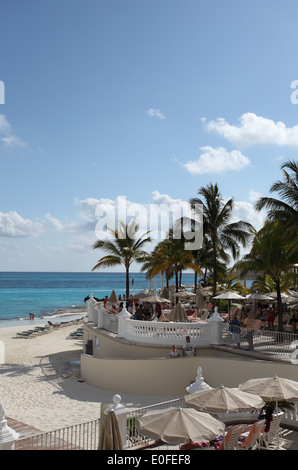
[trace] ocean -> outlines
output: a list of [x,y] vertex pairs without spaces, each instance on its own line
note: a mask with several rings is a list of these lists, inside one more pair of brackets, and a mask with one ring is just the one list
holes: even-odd
[[[0,327],[29,321],[29,313],[34,313],[36,317],[35,322],[44,316],[57,314],[58,312],[76,307],[85,307],[84,298],[92,293],[94,297],[103,298],[107,295],[109,296],[114,288],[117,296],[125,294],[125,273],[89,272],[82,273],[58,272],[0,272]],[[139,291],[148,288],[148,281],[145,273],[130,273],[130,293]],[[187,286],[194,283],[194,273],[183,273],[182,282]],[[160,289],[160,277],[157,277],[157,289]],[[132,287],[132,278],[134,278],[134,284]],[[153,289],[153,280],[151,285]]]

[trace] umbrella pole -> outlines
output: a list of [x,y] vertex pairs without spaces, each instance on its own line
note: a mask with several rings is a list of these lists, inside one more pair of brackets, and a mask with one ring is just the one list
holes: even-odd
[[[279,431],[279,427],[278,425],[277,434],[277,439],[278,445],[278,449],[280,449],[280,440]],[[276,414],[278,414],[278,409],[279,411],[278,405],[278,401],[276,401]]]

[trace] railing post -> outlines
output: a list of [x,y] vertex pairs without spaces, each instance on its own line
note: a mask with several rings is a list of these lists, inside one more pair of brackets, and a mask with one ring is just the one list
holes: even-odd
[[95,322],[96,311],[95,307],[96,303],[97,303],[93,296],[93,294],[91,293],[89,298],[86,303],[87,303],[87,307],[88,321],[96,323]]
[[4,408],[1,404],[0,407],[0,450],[13,450],[14,448],[15,441],[19,438],[20,435],[15,431],[7,425],[7,421],[5,418],[5,412]]
[[127,445],[127,439],[126,435],[127,429],[127,417],[129,409],[120,403],[121,401],[121,396],[117,394],[113,396],[113,400],[114,404],[107,407],[103,414],[107,415],[110,411],[114,412],[118,420],[120,433],[122,441],[123,447],[124,449]]
[[120,313],[117,314],[118,320],[118,337],[124,338],[125,337],[126,327],[126,320],[131,318],[132,316],[127,310],[125,304],[126,303],[123,303],[123,307]]
[[101,302],[99,305],[95,307],[97,311],[97,328],[103,328],[104,326],[104,316],[106,312],[106,311],[102,305]]
[[224,320],[222,319],[218,313],[218,309],[216,306],[212,315],[208,321],[208,325],[210,328],[211,337],[210,338],[210,344],[220,344],[223,342],[222,339],[222,325]]

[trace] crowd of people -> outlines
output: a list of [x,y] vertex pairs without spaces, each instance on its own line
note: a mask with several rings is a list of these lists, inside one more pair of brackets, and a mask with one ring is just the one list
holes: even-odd
[[[244,307],[240,310],[237,308],[233,312],[232,317],[229,321],[229,329],[232,334],[232,341],[240,348],[240,340],[241,328],[246,329],[245,338],[248,343],[248,348],[249,350],[253,349],[253,332],[262,328],[272,331],[276,329],[277,310],[274,304],[270,304],[264,306],[260,305],[256,310]],[[298,312],[296,311],[291,312],[285,304],[284,308],[282,320],[284,326],[290,326],[292,334],[296,334],[298,325]]]
[[[259,328],[267,329],[272,331],[276,329],[277,310],[275,304],[260,304],[253,306],[236,307],[228,319],[229,325],[229,329],[232,334],[232,340],[240,349],[241,337],[241,332],[244,332],[246,342],[247,340],[249,350],[254,349],[253,340],[254,331],[261,329]],[[168,321],[163,309],[165,306],[159,303],[154,304],[139,301],[122,298],[119,296],[118,302],[112,305],[107,305],[108,297],[104,298],[104,306],[108,313],[112,313],[116,314],[121,312],[125,301],[126,310],[131,314],[133,319],[148,321],[152,320],[159,321]],[[283,324],[289,326],[292,333],[296,334],[298,326],[298,311],[292,311],[284,304],[283,317]],[[189,337],[186,337],[185,344],[182,349],[182,356],[196,355],[195,347],[191,345]],[[170,358],[179,357],[180,355],[174,344],[170,352]],[[212,310],[212,305],[209,298],[205,298],[204,310]],[[200,311],[199,309],[194,311],[199,317]]]

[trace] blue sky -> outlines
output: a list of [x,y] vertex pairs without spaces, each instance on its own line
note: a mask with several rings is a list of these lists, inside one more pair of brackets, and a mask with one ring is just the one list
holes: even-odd
[[96,209],[100,204],[112,206],[118,196],[125,196],[129,203],[146,204],[190,200],[203,185],[217,182],[223,196],[235,198],[235,218],[243,218],[260,229],[264,215],[254,212],[254,201],[260,195],[267,195],[271,184],[281,177],[280,167],[283,161],[297,158],[298,136],[298,106],[291,101],[291,83],[298,78],[297,44],[298,40],[297,20],[298,6],[297,1],[181,0],[15,0],[1,3],[0,32],[0,79],[5,87],[5,102],[0,105],[0,271],[90,271],[100,255],[90,249],[95,239]]

